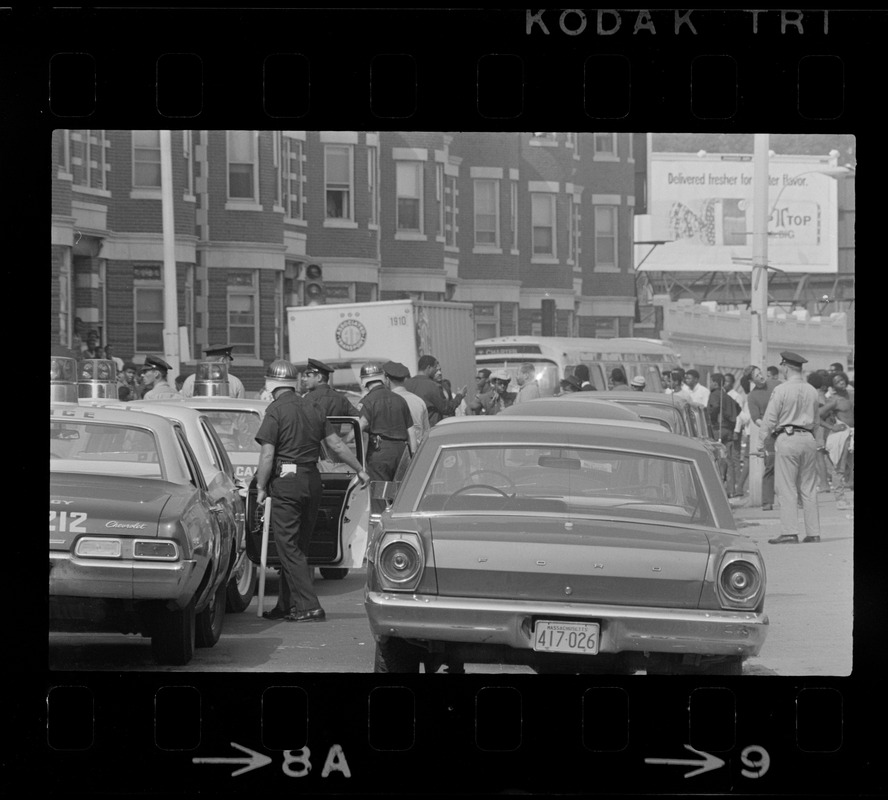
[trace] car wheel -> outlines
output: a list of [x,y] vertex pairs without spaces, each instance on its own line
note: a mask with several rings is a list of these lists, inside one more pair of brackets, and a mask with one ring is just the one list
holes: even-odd
[[215,645],[220,638],[224,622],[227,584],[221,583],[205,609],[196,615],[195,643],[197,647],[207,648]]
[[386,638],[376,643],[374,667],[374,673],[418,673],[422,654],[419,648],[397,638]]
[[239,558],[227,587],[226,606],[227,612],[240,613],[246,610],[255,595],[258,578],[258,569],[247,556],[245,550]]
[[195,645],[195,614],[193,601],[184,608],[171,611],[165,608],[158,611],[155,620],[151,640],[152,651],[155,659],[161,665],[185,665],[192,659]]
[[338,568],[326,567],[328,568],[321,567],[320,572],[323,577],[328,580],[341,580],[345,578],[349,572],[349,568]]

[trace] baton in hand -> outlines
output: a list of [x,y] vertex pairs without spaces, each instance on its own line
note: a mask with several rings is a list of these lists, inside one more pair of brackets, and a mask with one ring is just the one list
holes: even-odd
[[260,556],[259,594],[258,599],[257,616],[261,618],[264,611],[264,605],[265,583],[267,563],[267,555],[270,525],[271,496],[265,498],[264,507],[264,514]]

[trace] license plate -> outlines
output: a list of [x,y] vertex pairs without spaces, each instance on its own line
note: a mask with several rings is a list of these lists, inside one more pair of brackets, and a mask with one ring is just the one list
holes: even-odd
[[598,653],[599,645],[599,631],[600,627],[598,623],[563,622],[539,620],[534,627],[533,650],[541,652],[555,652],[594,655]]

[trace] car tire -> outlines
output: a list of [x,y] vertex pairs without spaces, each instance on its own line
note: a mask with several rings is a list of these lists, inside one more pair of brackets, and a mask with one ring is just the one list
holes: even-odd
[[213,647],[220,638],[224,622],[227,591],[228,585],[222,582],[206,607],[196,615],[195,628],[195,643],[197,647],[206,648]]
[[345,568],[321,567],[319,569],[322,577],[328,580],[342,580],[348,575],[349,569]]
[[159,610],[156,615],[151,640],[152,652],[155,659],[160,665],[183,665],[189,663],[194,653],[196,630],[196,618],[193,601],[184,608],[172,610],[164,608]]
[[385,638],[376,643],[374,666],[374,673],[418,673],[422,654],[419,648],[400,639],[394,638]]
[[240,613],[246,610],[256,593],[258,578],[258,568],[247,556],[244,550],[235,566],[228,584],[226,599],[226,611],[234,613]]

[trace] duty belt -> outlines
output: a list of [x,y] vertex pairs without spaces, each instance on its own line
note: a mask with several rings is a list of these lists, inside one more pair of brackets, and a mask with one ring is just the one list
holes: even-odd
[[797,432],[805,432],[813,435],[813,430],[799,426],[789,425],[784,425],[775,429],[774,434],[775,438],[782,433],[785,433],[790,436]]

